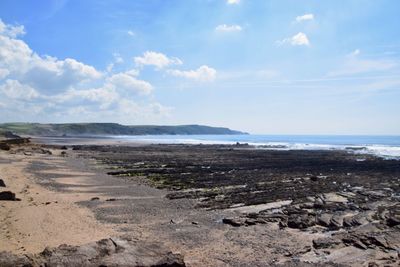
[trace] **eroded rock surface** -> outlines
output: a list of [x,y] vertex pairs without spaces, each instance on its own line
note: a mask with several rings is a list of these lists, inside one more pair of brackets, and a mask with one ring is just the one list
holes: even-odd
[[175,254],[156,244],[146,244],[122,238],[108,238],[95,242],[80,246],[76,246],[62,245],[56,248],[46,248],[43,252],[33,255],[15,255],[8,252],[0,252],[0,266],[5,267],[10,267],[21,266],[28,267],[45,266],[50,267],[55,266],[59,267],[64,266],[80,266],[91,267],[106,266],[110,267],[115,266],[149,266],[178,267],[185,266],[183,258],[180,254]]

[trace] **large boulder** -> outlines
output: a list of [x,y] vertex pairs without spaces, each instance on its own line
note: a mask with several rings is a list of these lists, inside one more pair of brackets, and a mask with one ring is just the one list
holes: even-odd
[[15,193],[14,193],[10,191],[2,191],[4,192],[0,192],[0,200],[11,201],[15,201],[20,199],[16,198]]
[[0,187],[6,187],[6,186],[3,180],[1,178],[0,180]]

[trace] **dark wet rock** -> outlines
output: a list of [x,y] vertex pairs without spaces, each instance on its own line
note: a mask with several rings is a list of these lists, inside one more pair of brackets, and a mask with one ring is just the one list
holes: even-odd
[[304,229],[315,225],[316,223],[316,221],[315,216],[307,214],[301,214],[303,215],[295,214],[294,215],[290,215],[288,219],[287,226],[291,228],[302,229]]
[[394,217],[389,217],[386,222],[388,226],[392,227],[400,225],[400,218],[398,217],[392,216]]
[[108,198],[110,199],[106,199],[106,201],[111,202],[112,201],[116,201],[118,199],[114,198]]
[[6,187],[6,186],[3,180],[1,178],[0,180],[0,187]]
[[11,145],[18,145],[30,143],[30,138],[12,138],[14,139],[9,139],[0,141],[0,147],[2,144]]
[[101,199],[98,197],[93,197],[92,196],[91,201],[96,201]]
[[61,146],[60,149],[63,150],[67,150],[68,149],[67,146]]
[[10,131],[5,131],[4,133],[3,131],[3,136],[8,139],[21,139],[21,137],[17,135]]
[[67,156],[67,152],[63,151],[60,153],[61,156],[66,157]]
[[244,225],[243,221],[242,221],[238,219],[228,218],[223,218],[222,221],[225,225],[226,224],[230,225],[234,227],[238,227]]
[[0,149],[3,150],[9,151],[11,149],[10,145],[5,142],[0,142]]
[[400,225],[400,204],[398,204],[387,208],[387,212],[385,212],[385,214],[384,218],[386,221],[386,225],[393,227]]
[[56,248],[47,248],[41,253],[34,255],[26,255],[18,256],[4,252],[0,253],[0,266],[85,266],[89,267],[108,266],[163,266],[178,267],[185,266],[183,258],[180,254],[175,254],[156,244],[139,242],[126,239],[116,238],[108,238],[95,242],[80,246],[76,246],[62,245]]
[[16,193],[14,193],[10,191],[2,191],[4,192],[0,192],[0,200],[11,201],[19,201],[18,197],[17,199],[15,194]]
[[344,246],[342,241],[341,240],[329,237],[327,238],[322,238],[313,240],[313,247],[316,249],[323,249],[332,248],[336,248],[340,246]]
[[51,151],[46,149],[38,148],[39,149],[35,149],[34,152],[36,153],[43,154],[52,155],[52,152]]

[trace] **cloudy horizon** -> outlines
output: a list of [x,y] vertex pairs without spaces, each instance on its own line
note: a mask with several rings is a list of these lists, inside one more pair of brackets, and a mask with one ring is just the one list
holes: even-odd
[[344,5],[331,0],[322,4],[318,1],[204,0],[182,1],[96,1],[50,0],[37,2],[5,0],[0,5],[0,122],[115,122],[129,125],[142,124],[174,125],[193,124],[228,127],[237,130],[261,134],[400,134],[400,19],[396,14],[400,4],[395,1],[349,1]]

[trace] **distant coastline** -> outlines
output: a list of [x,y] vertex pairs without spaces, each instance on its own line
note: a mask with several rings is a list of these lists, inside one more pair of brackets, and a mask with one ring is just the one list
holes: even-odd
[[149,125],[123,125],[116,123],[72,123],[52,124],[30,123],[4,123],[0,125],[0,132],[11,132],[20,135],[43,136],[61,136],[65,137],[70,136],[87,136],[94,137],[100,135],[172,135],[201,135],[205,134],[220,135],[244,135],[249,133],[247,133],[223,127],[215,127],[200,125],[183,125],[171,126]]

